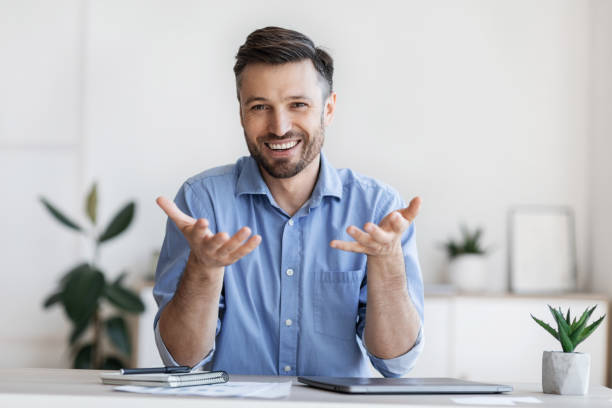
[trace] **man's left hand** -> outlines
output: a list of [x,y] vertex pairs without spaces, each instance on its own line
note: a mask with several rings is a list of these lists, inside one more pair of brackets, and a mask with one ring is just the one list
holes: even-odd
[[417,216],[421,201],[420,197],[414,197],[406,208],[394,211],[386,215],[381,221],[379,225],[369,222],[365,224],[363,230],[357,227],[352,225],[347,228],[347,233],[356,240],[352,242],[338,240],[332,240],[329,245],[333,248],[351,252],[362,253],[372,257],[384,257],[401,253],[401,236],[408,228]]

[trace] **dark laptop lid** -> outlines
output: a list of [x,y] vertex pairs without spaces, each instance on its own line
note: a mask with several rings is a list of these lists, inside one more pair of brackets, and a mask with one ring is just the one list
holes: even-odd
[[510,392],[514,389],[511,385],[491,384],[448,378],[367,378],[333,377],[299,376],[298,381],[305,384],[332,391],[348,393],[375,394],[476,394]]

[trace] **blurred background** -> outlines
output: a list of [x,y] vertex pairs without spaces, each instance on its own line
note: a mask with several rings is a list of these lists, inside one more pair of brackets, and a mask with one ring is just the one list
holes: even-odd
[[[335,86],[338,96],[336,119],[327,132],[324,151],[335,167],[348,167],[394,186],[406,200],[418,194],[424,202],[417,223],[419,255],[427,289],[445,292],[447,255],[441,245],[464,225],[483,228],[483,242],[488,249],[485,300],[504,296],[508,289],[508,213],[514,206],[566,206],[574,212],[578,293],[594,292],[604,300],[612,293],[612,248],[609,233],[612,229],[612,26],[612,2],[603,0],[533,0],[327,1],[292,2],[267,0],[255,2],[108,0],[0,0],[0,272],[3,277],[0,314],[0,367],[63,367],[71,365],[66,340],[71,328],[60,307],[43,310],[42,303],[69,267],[91,256],[87,240],[61,227],[38,202],[41,194],[79,222],[86,224],[83,200],[95,180],[98,184],[98,218],[106,224],[121,205],[133,200],[137,204],[134,222],[124,235],[102,248],[99,263],[110,279],[127,270],[132,283],[146,279],[154,268],[154,253],[162,244],[166,218],[153,200],[160,195],[172,197],[186,178],[208,168],[233,162],[247,152],[240,125],[232,68],[236,51],[252,30],[274,24],[306,33],[335,58]],[[537,336],[546,337],[544,331],[534,327]],[[608,359],[606,342],[602,365]]]

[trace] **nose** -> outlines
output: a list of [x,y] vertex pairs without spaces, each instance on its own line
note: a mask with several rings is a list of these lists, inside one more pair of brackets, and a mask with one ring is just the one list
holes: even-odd
[[291,119],[289,114],[281,110],[275,110],[270,117],[268,131],[280,137],[284,135],[291,130]]

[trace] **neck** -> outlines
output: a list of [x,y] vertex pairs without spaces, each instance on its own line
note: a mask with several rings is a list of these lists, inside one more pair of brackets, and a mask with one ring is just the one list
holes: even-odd
[[294,176],[289,178],[277,178],[273,177],[260,167],[260,171],[270,191],[276,202],[289,216],[293,216],[303,205],[307,201],[311,195],[318,177],[320,165],[320,154],[300,172]]

